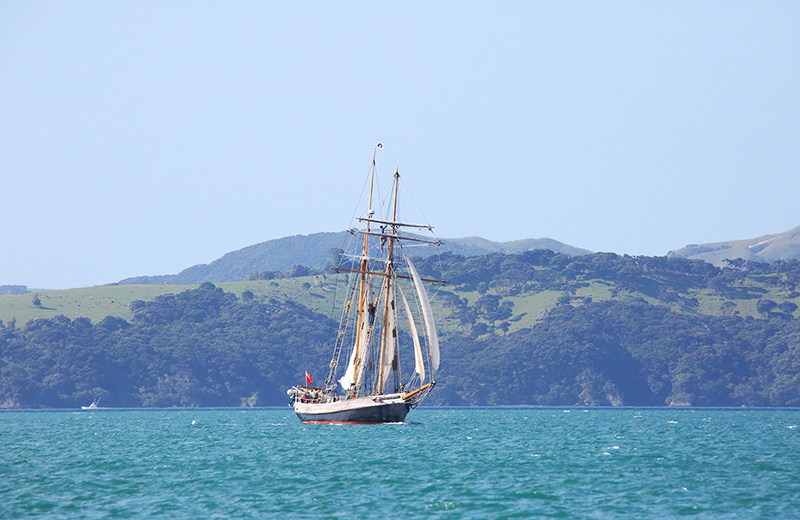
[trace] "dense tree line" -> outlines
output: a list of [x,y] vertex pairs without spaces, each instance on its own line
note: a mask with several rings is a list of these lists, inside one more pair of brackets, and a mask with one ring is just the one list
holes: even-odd
[[24,294],[29,292],[27,286],[23,285],[0,285],[0,295],[7,295]]

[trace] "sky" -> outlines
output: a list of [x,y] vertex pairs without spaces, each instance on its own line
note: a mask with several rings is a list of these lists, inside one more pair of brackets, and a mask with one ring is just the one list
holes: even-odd
[[547,237],[584,249],[634,255],[661,255],[689,244],[748,238],[787,231],[800,223],[800,2],[681,1],[673,2],[470,2],[366,2],[43,1],[0,2],[0,284],[56,289],[107,284],[130,276],[171,274],[253,244],[286,236],[343,230],[350,226],[378,139],[385,147],[377,152],[377,171],[386,179],[398,167],[404,184],[439,238],[477,236],[497,241]]

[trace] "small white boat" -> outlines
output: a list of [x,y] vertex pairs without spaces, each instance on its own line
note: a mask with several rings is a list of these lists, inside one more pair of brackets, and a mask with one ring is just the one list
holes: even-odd
[[89,406],[82,406],[81,408],[85,410],[96,409],[100,408],[99,406],[100,398],[96,398]]

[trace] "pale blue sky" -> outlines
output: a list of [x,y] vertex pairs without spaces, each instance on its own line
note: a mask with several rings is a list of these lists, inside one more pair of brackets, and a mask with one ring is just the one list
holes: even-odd
[[396,166],[439,237],[480,236],[497,241],[547,237],[590,250],[659,256],[688,244],[752,237],[785,231],[800,224],[800,2],[72,2],[0,2],[0,284],[22,284],[37,288],[62,288],[109,283],[129,276],[169,274],[252,244],[289,235],[342,230],[349,225],[377,138],[387,146],[378,156],[378,171],[389,175]]

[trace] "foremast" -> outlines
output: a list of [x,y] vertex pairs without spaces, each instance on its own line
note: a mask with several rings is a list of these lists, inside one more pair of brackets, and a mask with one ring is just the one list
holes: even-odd
[[[358,397],[359,389],[364,370],[360,370],[362,358],[366,358],[366,354],[361,350],[366,350],[365,345],[369,332],[368,328],[372,326],[372,322],[365,324],[364,318],[369,292],[368,266],[369,260],[369,244],[370,222],[367,220],[365,233],[363,239],[362,253],[360,263],[360,276],[359,301],[357,315],[356,341],[354,346],[353,363],[353,374],[351,386],[347,393],[352,393],[351,397]],[[372,208],[376,157],[377,148],[373,152],[373,156],[370,174],[370,184],[367,215],[370,219],[375,214]],[[361,333],[367,326],[367,334]]]

